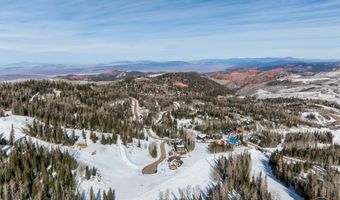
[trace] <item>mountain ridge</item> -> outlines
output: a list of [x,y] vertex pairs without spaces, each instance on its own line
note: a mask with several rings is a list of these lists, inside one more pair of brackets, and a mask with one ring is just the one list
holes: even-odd
[[219,72],[224,73],[243,69],[245,70],[254,68],[261,71],[268,71],[277,68],[283,68],[288,71],[301,73],[310,70],[313,72],[330,71],[334,68],[338,69],[340,66],[340,61],[319,59],[301,59],[290,57],[267,57],[263,58],[241,58],[219,59],[205,59],[193,61],[182,61],[178,60],[168,61],[153,61],[149,60],[135,61],[120,61],[103,64],[82,65],[78,64],[54,64],[40,63],[20,62],[20,63],[4,65],[0,66],[0,76],[12,76],[10,77],[20,76],[20,78],[26,77],[28,79],[35,76],[50,78],[58,76],[96,74],[106,74],[113,71],[136,72],[146,73],[167,72],[197,72],[206,74]]

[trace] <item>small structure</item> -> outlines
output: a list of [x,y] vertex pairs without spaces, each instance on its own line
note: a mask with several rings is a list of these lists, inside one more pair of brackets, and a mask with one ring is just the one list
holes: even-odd
[[225,143],[226,142],[222,139],[221,140],[217,140],[216,143],[216,144],[220,145],[224,145]]
[[198,140],[199,140],[203,141],[207,139],[207,135],[202,133],[200,134],[198,134],[196,138]]
[[87,147],[87,144],[82,143],[78,143],[77,146],[78,149],[81,150]]
[[244,129],[242,128],[238,128],[237,127],[236,132],[242,134],[244,133]]
[[181,155],[183,155],[187,153],[187,150],[183,144],[179,144],[181,145],[176,145],[176,152]]
[[225,99],[225,96],[219,95],[217,97],[218,100],[222,100]]
[[175,155],[175,153],[176,153],[174,148],[171,148],[171,149],[168,154],[170,157]]
[[234,137],[230,137],[229,139],[229,143],[233,145],[236,145],[240,143],[240,140]]
[[214,134],[212,137],[213,139],[218,140],[222,139],[223,138],[223,134],[221,133],[217,133],[218,134]]
[[183,143],[182,139],[174,139],[176,140],[172,140],[170,143],[175,146],[178,145],[179,145]]
[[172,156],[174,157],[170,157],[168,160],[169,164],[169,169],[171,170],[175,170],[183,164],[183,161],[182,161],[180,156]]
[[252,118],[248,116],[249,117],[245,117],[243,120],[244,123],[248,125],[252,122]]

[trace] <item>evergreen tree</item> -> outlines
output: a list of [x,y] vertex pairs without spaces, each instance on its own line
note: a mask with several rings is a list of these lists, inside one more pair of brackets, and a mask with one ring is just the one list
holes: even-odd
[[95,195],[92,187],[91,186],[90,193],[90,200],[95,200]]
[[87,165],[85,171],[85,176],[87,180],[90,180],[91,176],[91,171]]
[[115,200],[115,192],[116,191],[112,190],[112,188],[110,188],[107,195],[108,196],[108,200]]
[[15,132],[14,134],[14,128],[12,123],[11,128],[9,142],[9,144],[12,145],[14,144],[14,136]]
[[96,176],[97,172],[97,170],[94,166],[92,169],[91,175],[94,176]]

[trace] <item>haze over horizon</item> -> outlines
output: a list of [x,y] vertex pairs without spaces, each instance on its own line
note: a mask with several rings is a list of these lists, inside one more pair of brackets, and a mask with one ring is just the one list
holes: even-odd
[[338,59],[340,54],[340,1],[334,1],[255,1],[164,1],[158,0],[126,2],[122,1],[94,1],[78,0],[70,2],[65,0],[51,1],[36,0],[28,1],[16,1],[0,0],[0,65],[21,62],[94,64],[125,60],[155,60],[159,61],[174,60],[196,60],[208,58],[259,57],[283,57],[287,56],[310,59]]

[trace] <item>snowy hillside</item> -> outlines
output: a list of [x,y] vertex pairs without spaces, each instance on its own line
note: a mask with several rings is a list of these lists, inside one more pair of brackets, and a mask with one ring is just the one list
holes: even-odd
[[[78,189],[82,191],[84,196],[88,196],[91,187],[96,191],[106,190],[110,187],[115,188],[117,199],[128,200],[136,199],[141,200],[157,199],[163,195],[168,195],[172,198],[179,197],[179,189],[186,189],[190,188],[192,192],[197,193],[214,183],[210,176],[210,169],[215,159],[224,154],[209,154],[207,150],[207,144],[198,143],[195,150],[187,155],[184,159],[184,164],[176,171],[170,170],[166,161],[160,164],[157,174],[151,175],[144,175],[140,172],[142,168],[155,160],[149,154],[147,148],[148,143],[154,141],[161,142],[151,138],[147,141],[141,141],[141,148],[137,148],[137,139],[134,143],[124,146],[119,138],[117,144],[111,145],[103,145],[98,142],[94,144],[90,139],[84,140],[81,136],[81,130],[75,130],[75,134],[80,137],[75,145],[70,147],[48,143],[25,135],[22,130],[27,123],[32,123],[33,118],[13,115],[8,111],[8,116],[0,118],[0,130],[1,136],[8,139],[12,124],[14,128],[16,140],[26,137],[39,145],[56,148],[60,148],[70,151],[75,158],[82,164],[98,168],[98,176],[92,178],[88,181],[82,176],[78,174]],[[258,151],[249,148],[252,156],[253,172],[256,174],[261,171],[268,176],[269,189],[280,199],[293,199],[298,196],[284,186],[273,177],[267,165],[268,159],[265,155]],[[238,153],[249,150],[247,148],[241,147],[236,149],[233,153]],[[80,150],[76,144],[86,143],[87,147]],[[87,138],[89,137],[90,132],[86,130]],[[73,130],[67,129],[69,133]]]

